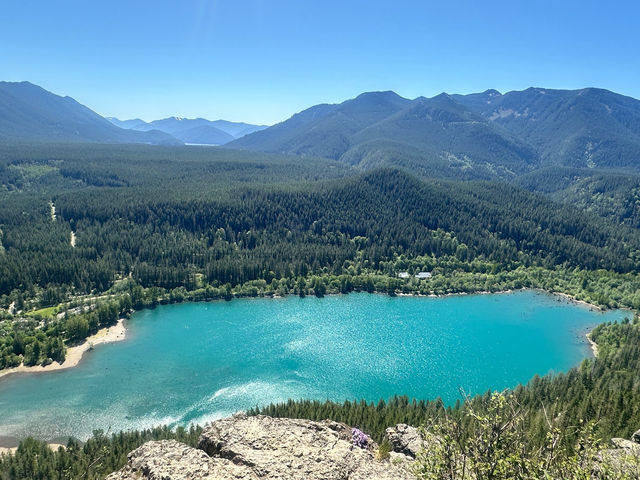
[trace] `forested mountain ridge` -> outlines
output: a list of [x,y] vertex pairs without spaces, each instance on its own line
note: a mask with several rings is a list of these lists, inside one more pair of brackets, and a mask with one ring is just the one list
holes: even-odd
[[61,97],[28,82],[13,83],[9,82],[0,82],[0,141],[81,142],[118,143],[140,143],[174,145],[180,145],[180,141],[163,132],[156,131],[142,132],[121,129],[88,108],[80,104],[70,97]]
[[475,101],[467,96],[455,96],[456,100],[493,122],[498,123],[534,147],[538,153],[543,165],[557,165],[584,168],[640,168],[640,101],[602,89],[588,88],[577,90],[558,90],[539,88],[530,88],[523,91],[514,91],[501,95],[492,92],[482,95],[484,101]]
[[504,94],[491,90],[478,94],[462,95],[442,94],[432,98],[403,99],[392,92],[371,92],[337,105],[319,105],[306,110],[279,124],[230,143],[229,147],[322,156],[367,168],[394,165],[415,167],[434,176],[453,178],[500,178],[509,179],[540,167],[554,165],[587,168],[632,168],[637,172],[640,168],[640,101],[602,89],[562,90],[531,88]]

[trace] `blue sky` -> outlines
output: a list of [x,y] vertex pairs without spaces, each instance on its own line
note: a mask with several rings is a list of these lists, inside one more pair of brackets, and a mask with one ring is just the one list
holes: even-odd
[[441,92],[468,93],[494,88],[504,92],[534,86],[561,88],[596,86],[640,98],[640,2],[564,1],[488,1],[232,0],[2,0],[0,15],[0,80],[15,81],[28,80],[60,95],[69,95],[103,115],[150,120],[174,115],[272,124],[314,104],[340,102],[364,91],[393,90],[406,97],[432,96]]

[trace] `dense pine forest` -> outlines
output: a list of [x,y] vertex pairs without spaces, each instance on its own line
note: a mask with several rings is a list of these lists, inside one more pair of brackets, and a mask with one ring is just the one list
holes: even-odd
[[[220,300],[243,296],[322,295],[355,291],[440,295],[531,288],[567,294],[605,308],[640,308],[640,232],[631,206],[638,187],[618,175],[598,173],[580,180],[596,193],[602,181],[617,192],[608,203],[599,198],[591,201],[577,185],[558,176],[525,176],[511,183],[482,180],[465,181],[426,179],[396,167],[365,171],[331,160],[197,147],[151,147],[147,146],[18,144],[0,146],[0,369],[64,361],[66,349],[135,310],[169,302]],[[544,446],[551,424],[563,434],[561,444],[569,456],[583,431],[576,426],[598,418],[593,430],[598,439],[629,435],[640,426],[638,370],[640,333],[637,318],[625,323],[599,326],[591,335],[600,346],[600,356],[566,373],[534,379],[505,395],[522,408],[522,431],[532,446]],[[194,444],[198,430],[158,430],[108,435],[98,432],[84,446],[72,440],[67,449],[50,453],[40,441],[25,440],[15,456],[0,457],[0,478],[78,478],[100,478],[124,464],[127,452],[150,438],[175,438]],[[363,429],[381,443],[385,428],[397,423],[445,425],[444,420],[458,422],[461,446],[473,435],[475,425],[465,413],[488,410],[492,396],[487,394],[447,408],[437,399],[394,398],[373,404],[352,400],[343,404],[303,401],[271,406],[252,412],[315,419],[332,418]],[[431,272],[430,278],[415,278],[417,272]],[[572,194],[572,204],[558,198]]]

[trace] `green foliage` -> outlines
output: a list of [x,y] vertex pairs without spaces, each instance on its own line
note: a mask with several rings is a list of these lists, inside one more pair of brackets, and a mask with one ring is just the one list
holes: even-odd
[[[435,420],[423,432],[428,444],[424,450],[418,453],[414,470],[418,478],[426,480],[464,480],[551,479],[584,480],[593,478],[593,473],[602,467],[597,458],[597,452],[601,445],[594,433],[594,423],[577,426],[576,443],[570,448],[561,448],[563,437],[567,431],[558,429],[550,421],[546,431],[546,442],[539,446],[528,441],[524,410],[512,394],[493,393],[483,405],[465,405],[457,419],[449,418]],[[609,478],[598,476],[594,478]]]
[[390,458],[390,452],[392,451],[392,447],[390,443],[386,438],[378,447],[375,453],[375,456],[376,460],[386,460]]
[[518,184],[530,190],[547,194],[551,198],[557,201],[578,207],[582,210],[592,212],[602,217],[610,219],[616,223],[638,228],[640,227],[640,175],[631,171],[619,172],[596,169],[584,169],[561,167],[551,167],[522,176],[517,180]]
[[84,317],[72,316],[66,323],[66,333],[69,339],[73,342],[79,342],[83,340],[87,337],[89,330],[89,325],[88,320]]
[[92,301],[89,305],[82,305],[71,308],[69,312],[59,318],[48,317],[44,319],[28,317],[19,321],[10,321],[0,322],[0,368],[8,368],[16,366],[23,362],[26,367],[41,364],[45,365],[54,362],[62,363],[66,358],[66,343],[71,345],[80,343],[100,328],[108,327],[115,324],[118,319],[129,314],[131,307],[131,300],[128,294],[113,300]]

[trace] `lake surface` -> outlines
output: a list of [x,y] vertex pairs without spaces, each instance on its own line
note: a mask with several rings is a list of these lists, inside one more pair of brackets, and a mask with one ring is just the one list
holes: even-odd
[[78,368],[51,373],[10,376],[0,381],[0,437],[21,438],[29,434],[49,441],[73,435],[84,440],[95,428],[110,432],[133,428],[145,428],[160,424],[183,425],[203,423],[249,407],[296,398],[344,400],[364,398],[373,402],[397,394],[426,399],[441,396],[450,404],[460,398],[460,388],[471,394],[514,386],[538,374],[567,370],[591,354],[583,335],[597,323],[625,318],[626,311],[597,312],[533,290],[506,294],[458,296],[439,298],[386,296],[362,293],[322,298],[237,299],[230,302],[190,303],[164,306],[135,313],[127,324],[127,341],[100,346],[86,354]]

